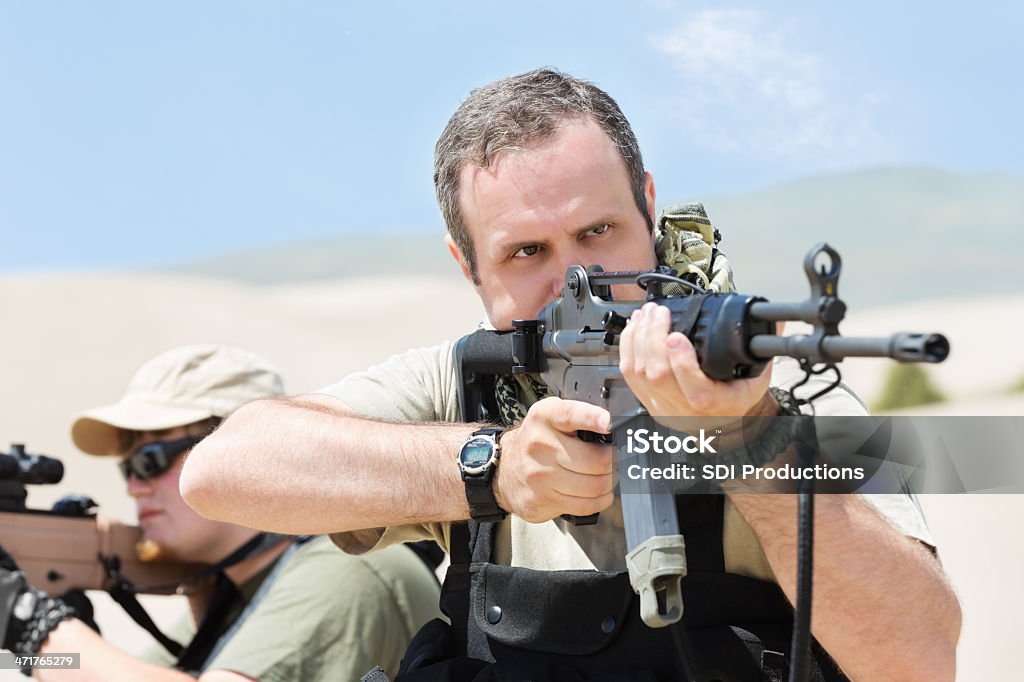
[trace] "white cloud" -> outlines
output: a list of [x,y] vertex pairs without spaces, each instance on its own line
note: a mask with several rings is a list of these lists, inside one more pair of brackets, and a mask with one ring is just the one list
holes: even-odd
[[823,57],[797,48],[790,30],[772,25],[763,13],[752,10],[710,10],[699,12],[680,25],[652,39],[656,48],[669,58],[682,79],[672,101],[695,144],[705,145],[719,152],[741,155],[753,154],[772,159],[815,160],[826,166],[845,164],[854,161],[873,161],[886,156],[889,146],[876,129],[877,111],[887,97],[880,90],[858,91]]

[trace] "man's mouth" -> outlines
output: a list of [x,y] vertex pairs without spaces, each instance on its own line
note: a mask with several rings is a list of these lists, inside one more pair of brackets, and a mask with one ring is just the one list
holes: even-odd
[[146,520],[154,517],[162,513],[161,510],[151,509],[138,510],[138,518],[140,523]]

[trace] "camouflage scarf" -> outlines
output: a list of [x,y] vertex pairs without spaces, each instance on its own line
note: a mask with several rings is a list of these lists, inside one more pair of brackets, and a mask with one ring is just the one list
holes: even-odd
[[[725,256],[716,248],[721,236],[712,225],[701,203],[671,205],[663,210],[656,227],[655,251],[659,264],[673,268],[679,276],[711,292],[727,292],[735,290],[732,270]],[[523,420],[530,405],[551,394],[539,375],[504,375],[496,377],[495,391],[502,422],[507,427]],[[664,294],[676,296],[691,294],[691,290],[683,285],[669,284],[664,287]]]

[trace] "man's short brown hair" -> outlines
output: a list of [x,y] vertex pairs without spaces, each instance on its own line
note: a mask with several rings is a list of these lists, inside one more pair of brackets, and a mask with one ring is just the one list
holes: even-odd
[[615,101],[606,93],[591,83],[547,68],[499,80],[473,91],[451,117],[435,147],[434,180],[438,201],[449,232],[465,259],[474,282],[480,283],[472,241],[466,226],[459,199],[461,171],[468,162],[485,169],[503,152],[523,149],[552,135],[564,121],[588,117],[601,127],[618,150],[629,176],[636,204],[647,222],[649,229],[653,229],[644,192],[645,170],[637,141],[630,125]]

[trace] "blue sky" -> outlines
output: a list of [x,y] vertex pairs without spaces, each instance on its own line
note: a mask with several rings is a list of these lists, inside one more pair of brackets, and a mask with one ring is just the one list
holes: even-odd
[[0,1],[0,271],[144,267],[288,240],[350,232],[442,229],[430,179],[433,142],[454,109],[472,87],[544,64],[596,81],[616,98],[633,123],[663,199],[685,199],[747,191],[801,176],[888,164],[929,164],[960,172],[1001,171],[1024,175],[1021,80],[1023,11],[1018,3],[865,2],[851,3],[765,2],[746,4],[683,2],[214,2],[18,2]]

